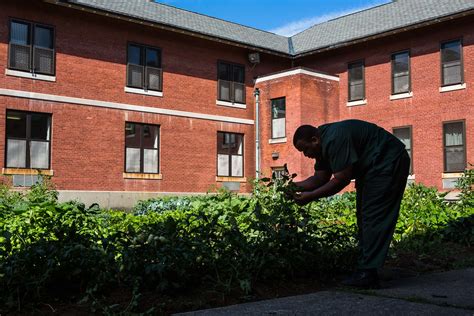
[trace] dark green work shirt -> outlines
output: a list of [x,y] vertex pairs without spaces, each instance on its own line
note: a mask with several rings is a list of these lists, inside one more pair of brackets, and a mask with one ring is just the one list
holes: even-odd
[[363,178],[370,171],[380,171],[386,168],[390,168],[394,161],[402,154],[405,149],[405,145],[393,135],[375,124],[359,120],[346,120],[340,122],[325,124],[318,127],[320,133],[322,150],[322,159],[316,159],[315,170],[325,170],[335,173],[342,171],[352,165],[353,167],[353,179]]

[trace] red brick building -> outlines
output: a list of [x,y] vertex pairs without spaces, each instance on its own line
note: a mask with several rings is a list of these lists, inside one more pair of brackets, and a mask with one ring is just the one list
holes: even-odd
[[[350,118],[358,118],[374,122],[393,132],[405,142],[413,158],[411,180],[444,189],[452,187],[452,182],[473,158],[474,48],[474,3],[470,1],[399,0],[317,25],[290,38],[277,35],[145,0],[123,1],[88,0],[55,1],[51,0],[4,1],[0,5],[0,131],[5,136],[0,144],[3,179],[17,186],[28,186],[41,174],[50,175],[64,199],[79,198],[87,202],[96,201],[108,207],[129,206],[137,199],[159,194],[200,193],[221,185],[247,193],[258,168],[267,175],[287,162],[291,171],[306,176],[312,174],[312,164],[292,147],[292,134],[299,124],[318,124]],[[254,89],[259,88],[258,117]]]

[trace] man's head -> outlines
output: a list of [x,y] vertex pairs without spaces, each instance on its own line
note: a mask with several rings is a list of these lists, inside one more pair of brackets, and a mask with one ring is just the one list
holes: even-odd
[[317,128],[313,126],[309,125],[302,125],[296,130],[293,139],[293,143],[295,147],[298,151],[303,152],[306,157],[314,159],[317,159],[321,157],[321,146],[319,132]]

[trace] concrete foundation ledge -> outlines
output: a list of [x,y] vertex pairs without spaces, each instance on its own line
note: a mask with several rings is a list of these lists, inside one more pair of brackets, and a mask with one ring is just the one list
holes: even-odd
[[153,192],[121,191],[85,191],[63,190],[58,190],[59,194],[59,202],[65,202],[73,200],[79,201],[83,203],[88,207],[97,202],[101,208],[130,210],[136,205],[138,201],[153,198],[168,196],[189,196],[204,195],[207,193],[191,192]]

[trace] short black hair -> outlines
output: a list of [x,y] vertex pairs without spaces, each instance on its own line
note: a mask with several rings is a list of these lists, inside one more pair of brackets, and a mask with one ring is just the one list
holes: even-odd
[[296,148],[296,144],[299,140],[303,140],[309,142],[313,136],[318,136],[319,132],[317,128],[311,125],[303,125],[299,127],[298,127],[294,134],[293,139],[293,144]]

